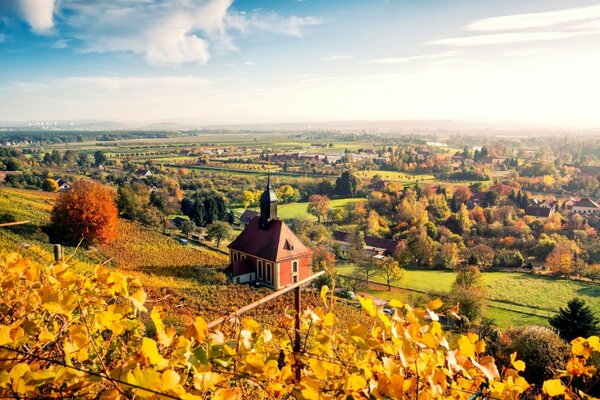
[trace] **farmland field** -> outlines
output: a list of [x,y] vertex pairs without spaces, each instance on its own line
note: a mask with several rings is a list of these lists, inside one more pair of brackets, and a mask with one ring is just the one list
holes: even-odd
[[[523,273],[507,272],[484,272],[483,275],[491,305],[494,305],[526,312],[532,312],[539,315],[551,315],[573,298],[578,297],[584,300],[595,313],[600,313],[600,286],[594,283],[551,278]],[[409,289],[432,293],[448,292],[455,278],[455,273],[450,271],[430,270],[407,270],[405,277],[397,286]],[[488,316],[496,318],[501,325],[518,324],[518,320],[527,316],[494,308],[488,308]],[[354,271],[354,266],[347,264],[342,264],[337,269],[338,274],[347,275]],[[379,278],[374,279],[379,282],[384,282]],[[541,320],[537,323],[546,322],[545,320]]]

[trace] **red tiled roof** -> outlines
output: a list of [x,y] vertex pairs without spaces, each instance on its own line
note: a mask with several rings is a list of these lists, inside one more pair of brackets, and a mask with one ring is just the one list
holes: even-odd
[[588,198],[582,198],[581,200],[573,202],[573,206],[581,207],[598,208],[598,204],[595,203],[595,202]]
[[263,230],[259,229],[259,217],[255,217],[251,221],[238,237],[228,246],[230,249],[238,251],[276,262],[282,260],[311,254],[311,250],[303,244],[285,223],[279,219],[275,219],[270,222],[267,230]]
[[259,215],[259,213],[255,211],[246,209],[239,218],[241,222],[248,223],[255,217]]

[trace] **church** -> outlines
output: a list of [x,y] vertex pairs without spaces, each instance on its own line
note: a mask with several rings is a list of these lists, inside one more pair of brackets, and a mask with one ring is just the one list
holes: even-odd
[[311,276],[311,250],[303,244],[300,240],[284,222],[277,217],[278,200],[274,190],[270,187],[270,178],[268,178],[266,189],[260,197],[260,214],[251,219],[239,236],[229,245],[231,278],[233,282],[238,283],[257,282],[276,290]]

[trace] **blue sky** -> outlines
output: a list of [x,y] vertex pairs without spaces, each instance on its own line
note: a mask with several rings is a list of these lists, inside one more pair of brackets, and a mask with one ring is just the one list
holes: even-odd
[[104,119],[132,122],[183,120],[205,123],[228,123],[355,120],[442,119],[525,122],[553,126],[600,126],[600,116],[596,105],[600,82],[600,1],[542,0],[353,0],[253,0],[1,0],[0,9],[0,121]]

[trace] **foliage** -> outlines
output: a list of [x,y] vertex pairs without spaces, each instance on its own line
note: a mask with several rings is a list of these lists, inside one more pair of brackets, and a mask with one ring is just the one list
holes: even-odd
[[468,266],[459,270],[449,295],[451,302],[459,305],[459,314],[464,317],[470,322],[475,322],[481,319],[483,315],[486,302],[486,291],[482,276],[478,268],[474,266]]
[[101,243],[107,243],[115,239],[118,217],[112,194],[109,188],[95,181],[84,179],[74,182],[69,191],[62,192],[52,211],[51,219],[52,229],[57,236],[63,238],[68,243],[75,244],[81,241],[86,245]]
[[330,209],[330,202],[328,196],[322,195],[314,194],[316,195],[311,195],[309,199],[309,203],[307,209],[308,213],[317,217],[319,223],[321,222],[321,218],[327,215]]
[[[366,317],[373,321],[371,328],[356,322],[342,328],[337,324],[335,297],[329,295],[326,287],[321,291],[323,306],[307,308],[300,317],[301,348],[295,353],[292,345],[294,318],[292,313],[283,314],[275,326],[265,326],[250,318],[209,331],[204,319],[197,317],[180,333],[164,322],[162,309],[157,305],[151,310],[147,327],[139,318],[147,312],[146,294],[138,281],[100,266],[90,278],[78,275],[66,264],[42,265],[13,253],[0,259],[0,285],[4,294],[0,311],[0,356],[0,388],[4,394],[17,397],[153,398],[159,395],[190,399],[211,398],[232,399],[255,397],[326,399],[332,398],[415,398],[417,393],[424,398],[445,397],[468,399],[481,389],[484,396],[511,400],[530,392],[530,385],[519,374],[536,371],[539,363],[556,355],[558,361],[566,352],[550,347],[532,351],[547,341],[548,329],[529,328],[510,335],[517,353],[509,354],[501,374],[491,356],[486,355],[486,344],[477,334],[469,333],[449,341],[441,328],[437,312],[443,304],[438,300],[430,301],[423,310],[392,301],[397,310],[393,317],[386,316],[368,299],[359,298]],[[600,345],[597,337],[574,340],[571,357],[563,374],[588,379],[597,372],[587,362]],[[550,397],[575,392],[568,382],[556,378],[543,382],[543,393]],[[533,357],[530,364],[525,364],[519,356]]]
[[334,191],[338,195],[344,197],[356,197],[359,187],[359,183],[358,178],[349,171],[342,172],[341,178],[337,178]]
[[386,257],[378,263],[380,268],[381,274],[385,282],[388,286],[388,291],[391,291],[391,285],[399,282],[403,280],[405,275],[405,271],[401,268],[399,262],[390,257]]
[[232,230],[231,226],[227,223],[222,221],[215,221],[207,226],[207,236],[209,240],[215,240],[218,248],[222,240],[230,238],[232,235]]
[[506,355],[516,352],[518,358],[524,361],[526,366],[523,376],[530,382],[540,384],[546,380],[552,378],[556,369],[564,369],[568,354],[568,346],[556,333],[547,327],[535,326],[530,326],[526,327],[512,328],[505,333],[508,339]]
[[566,308],[561,308],[559,313],[549,319],[550,325],[554,327],[562,338],[569,342],[578,337],[588,337],[598,333],[598,325],[600,321],[594,314],[590,308],[586,306],[584,300],[575,298],[569,301]]
[[42,189],[47,192],[56,192],[59,190],[59,186],[57,182],[53,179],[51,178],[47,178],[43,180]]

